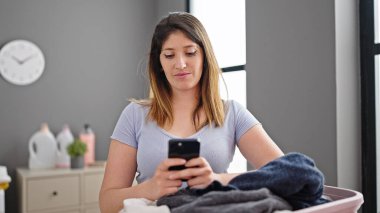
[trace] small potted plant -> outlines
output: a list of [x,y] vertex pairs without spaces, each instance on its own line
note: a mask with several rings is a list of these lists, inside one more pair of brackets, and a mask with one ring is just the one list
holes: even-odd
[[71,168],[75,169],[76,168],[83,168],[84,166],[84,154],[86,153],[87,149],[87,145],[79,139],[77,137],[71,144],[67,146],[67,151],[71,158]]

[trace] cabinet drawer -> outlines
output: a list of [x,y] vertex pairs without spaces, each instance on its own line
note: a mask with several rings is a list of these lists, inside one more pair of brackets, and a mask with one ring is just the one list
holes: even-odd
[[85,210],[85,213],[101,213],[99,208],[89,208]]
[[71,210],[73,211],[69,211],[57,212],[53,212],[56,213],[81,213],[80,210]]
[[93,203],[97,203],[99,199],[99,194],[103,178],[103,173],[96,173],[94,174],[85,174],[84,177],[84,202],[87,204]]
[[27,182],[27,207],[28,211],[41,210],[51,208],[61,207],[68,206],[79,205],[80,201],[80,179],[79,174],[78,176],[50,177],[48,178],[30,179]]

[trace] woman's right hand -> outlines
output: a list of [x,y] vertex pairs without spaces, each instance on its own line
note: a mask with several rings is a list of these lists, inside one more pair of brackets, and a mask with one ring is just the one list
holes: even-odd
[[172,170],[174,171],[169,171],[169,167],[183,165],[187,162],[183,159],[177,158],[169,158],[160,163],[157,168],[153,177],[145,182],[147,187],[147,191],[149,192],[149,196],[147,198],[151,200],[156,200],[163,196],[167,195],[172,194],[178,191],[179,187],[182,185],[182,181],[179,179],[172,179],[171,176],[178,171]]

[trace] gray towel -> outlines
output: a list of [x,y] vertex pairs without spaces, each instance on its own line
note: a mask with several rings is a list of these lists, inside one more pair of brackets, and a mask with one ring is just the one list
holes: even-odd
[[170,203],[177,207],[171,209],[171,213],[184,213],[188,212],[207,213],[224,213],[231,212],[235,213],[250,212],[269,213],[278,210],[292,210],[292,207],[283,199],[273,194],[267,188],[263,188],[258,190],[242,191],[238,190],[226,191],[213,191],[200,196],[186,195],[170,196]]
[[213,181],[213,182],[203,189],[193,189],[189,187],[184,188],[180,190],[174,194],[162,197],[157,200],[157,205],[166,205],[171,209],[178,207],[185,204],[193,201],[199,197],[207,193],[214,191],[218,191],[220,192],[234,190],[239,190],[235,187],[230,185],[223,186],[220,182],[216,181]]

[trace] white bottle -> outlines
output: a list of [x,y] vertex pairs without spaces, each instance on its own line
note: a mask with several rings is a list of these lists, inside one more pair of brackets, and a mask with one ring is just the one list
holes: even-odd
[[8,187],[9,182],[11,182],[11,179],[7,172],[7,168],[4,166],[0,166],[0,213],[5,213],[5,194],[4,192]]
[[72,133],[68,125],[64,125],[61,131],[57,136],[56,139],[58,147],[57,157],[56,166],[58,168],[70,168],[70,163],[71,159],[67,151],[67,146],[73,142],[74,140],[74,138]]
[[45,169],[54,168],[56,163],[57,144],[54,135],[51,133],[47,124],[43,123],[41,126],[41,129],[32,136],[29,141],[29,169]]

